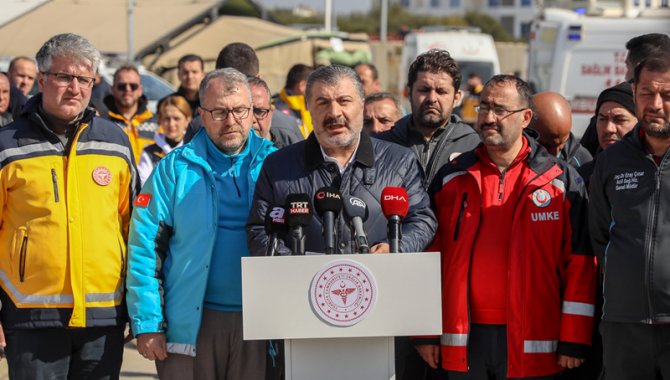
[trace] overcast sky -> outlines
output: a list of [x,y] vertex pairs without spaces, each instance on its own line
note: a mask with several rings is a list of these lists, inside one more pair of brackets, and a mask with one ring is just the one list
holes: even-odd
[[[254,0],[259,4],[266,6],[269,8],[290,8],[299,5],[306,5],[314,8],[319,11],[323,11],[325,4],[325,0]],[[348,14],[352,12],[365,12],[370,11],[372,0],[332,0],[334,11],[338,14]]]

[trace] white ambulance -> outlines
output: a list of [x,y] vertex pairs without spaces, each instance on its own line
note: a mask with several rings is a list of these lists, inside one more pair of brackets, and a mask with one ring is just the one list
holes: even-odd
[[475,27],[468,29],[457,29],[441,31],[424,31],[412,32],[405,36],[400,68],[399,93],[403,93],[404,88],[407,84],[408,69],[417,56],[431,49],[442,49],[447,50],[457,63],[462,73],[462,82],[464,83],[470,73],[477,73],[485,83],[492,76],[500,73],[500,63],[493,39],[490,35],[479,32]]
[[649,33],[663,33],[670,34],[670,12],[656,12],[655,17],[649,17],[642,12],[634,17],[611,17],[586,15],[570,10],[548,8],[532,23],[529,50],[528,78],[537,91],[552,91],[560,93],[570,101],[573,115],[573,132],[577,137],[581,137],[595,111],[597,97],[602,90],[624,81],[626,70],[625,60],[627,53],[625,46],[626,42],[636,36]]

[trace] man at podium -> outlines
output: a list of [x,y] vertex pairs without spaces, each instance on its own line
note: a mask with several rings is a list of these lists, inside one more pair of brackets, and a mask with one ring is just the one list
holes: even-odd
[[[407,199],[402,200],[410,205],[407,214],[402,220],[402,239],[399,244],[399,252],[421,252],[432,241],[436,227],[436,220],[429,204],[429,198],[422,186],[423,173],[415,156],[409,149],[373,138],[362,132],[363,124],[363,87],[357,74],[348,67],[333,65],[319,68],[310,75],[307,82],[306,100],[313,119],[314,132],[304,141],[284,148],[270,155],[264,163],[256,187],[253,204],[247,225],[251,255],[265,255],[268,237],[264,228],[264,220],[267,208],[285,204],[286,198],[299,192],[311,199],[321,187],[331,187],[338,190],[343,197],[355,196],[367,206],[369,216],[363,225],[372,253],[388,253],[390,248],[387,236],[387,222],[382,211],[382,191],[387,187],[401,187],[407,190]],[[324,218],[313,214],[303,227],[305,251],[326,253],[323,231]],[[355,237],[344,217],[335,216],[333,228],[336,232],[337,241],[332,253],[344,254],[357,253]],[[289,238],[279,243],[278,254],[290,254]]]

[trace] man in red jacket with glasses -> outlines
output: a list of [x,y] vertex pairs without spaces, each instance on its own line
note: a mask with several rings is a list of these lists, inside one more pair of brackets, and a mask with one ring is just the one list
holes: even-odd
[[417,349],[426,362],[433,367],[440,365],[449,372],[449,379],[507,379],[514,378],[551,379],[562,369],[580,366],[591,339],[593,322],[596,268],[585,231],[587,203],[583,182],[575,170],[554,157],[523,132],[533,118],[531,93],[527,83],[514,76],[500,75],[492,78],[483,89],[475,128],[484,143],[474,150],[463,154],[441,169],[431,187],[439,228],[431,250],[439,250],[442,254],[443,334],[439,341],[418,341]]

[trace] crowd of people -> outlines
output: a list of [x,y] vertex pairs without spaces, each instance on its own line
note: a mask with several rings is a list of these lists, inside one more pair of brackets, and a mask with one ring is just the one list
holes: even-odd
[[[446,50],[431,50],[416,57],[407,74],[410,111],[405,115],[398,97],[381,89],[377,68],[367,62],[352,67],[294,65],[287,74],[285,86],[274,93],[262,78],[255,50],[243,43],[228,44],[219,52],[215,70],[206,73],[202,58],[189,54],[178,61],[179,90],[159,102],[155,114],[148,109],[137,67],[129,64],[116,69],[110,89],[98,89],[100,54],[86,37],[63,33],[47,40],[34,58],[16,57],[0,78],[0,355],[7,358],[10,379],[119,379],[124,343],[135,337],[139,354],[155,362],[159,379],[282,379],[284,375],[282,342],[243,340],[241,257],[266,255],[270,241],[265,224],[268,212],[301,194],[312,195],[325,188],[360,200],[369,210],[364,225],[371,254],[395,253],[397,248],[388,239],[381,194],[389,186],[406,190],[409,203],[397,252],[437,251],[441,254],[442,335],[396,338],[396,379],[460,379],[670,379],[670,255],[668,199],[670,131],[670,38],[662,33],[638,36],[627,43],[627,81],[601,92],[588,134],[580,142],[571,132],[570,104],[560,93],[534,93],[529,84],[515,75],[497,75],[485,81],[473,76],[467,78],[463,95],[459,65]],[[304,220],[303,250],[347,254],[360,251],[354,232],[343,216],[333,219],[336,242],[323,240],[324,217],[316,212]],[[289,237],[281,237],[272,251],[278,255],[296,254]],[[466,97],[469,105],[467,124],[455,111]],[[35,79],[40,91],[28,98]]]

